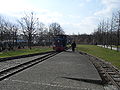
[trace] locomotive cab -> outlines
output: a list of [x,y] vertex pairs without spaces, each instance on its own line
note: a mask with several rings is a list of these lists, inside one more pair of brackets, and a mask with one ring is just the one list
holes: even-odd
[[53,48],[54,50],[59,52],[60,51],[64,51],[66,49],[67,39],[66,35],[56,35],[54,38]]

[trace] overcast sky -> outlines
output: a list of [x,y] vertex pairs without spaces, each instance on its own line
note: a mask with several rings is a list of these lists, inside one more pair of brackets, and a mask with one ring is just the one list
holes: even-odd
[[93,32],[95,28],[96,28],[99,21],[105,18],[109,18],[114,10],[119,10],[120,8],[120,0],[0,0],[0,14],[4,15],[8,17],[10,17],[21,18],[24,14],[24,12],[31,12],[31,11],[35,12],[37,18],[38,16],[39,18],[39,20],[45,24],[48,25],[53,22],[58,22],[63,28],[66,34],[76,34],[80,33],[81,34],[85,33],[89,34]]

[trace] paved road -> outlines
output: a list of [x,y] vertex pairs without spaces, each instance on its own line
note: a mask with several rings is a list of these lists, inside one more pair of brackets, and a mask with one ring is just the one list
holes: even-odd
[[0,90],[104,90],[103,86],[98,83],[102,80],[101,79],[98,73],[87,57],[83,56],[76,52],[66,51],[68,52],[63,52],[49,59],[48,60],[34,66],[17,74],[10,77],[0,82]]

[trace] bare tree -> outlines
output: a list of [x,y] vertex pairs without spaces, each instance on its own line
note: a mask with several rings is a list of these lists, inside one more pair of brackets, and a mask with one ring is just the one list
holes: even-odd
[[115,16],[113,12],[110,24],[110,46],[112,51],[112,45],[114,44],[113,41],[114,37],[113,39],[114,35],[115,23],[114,17],[115,19],[114,15]]
[[57,23],[52,23],[51,25],[50,23],[49,30],[50,35],[55,35],[64,34],[64,32],[61,26]]
[[117,36],[117,51],[119,51],[120,39],[119,41],[120,37],[120,11],[118,11],[118,23]]
[[0,41],[3,41],[3,31],[4,27],[3,23],[4,21],[2,16],[0,16]]
[[0,17],[0,33],[1,47],[1,51],[5,49],[12,50],[14,49],[15,44],[14,44],[16,36],[17,36],[17,31],[16,27],[17,29],[16,25],[10,22],[6,19],[2,17]]
[[37,37],[38,40],[37,41],[39,45],[43,45],[44,37],[44,32],[46,27],[44,23],[40,22],[39,22],[37,26],[37,33],[38,39]]
[[109,36],[110,24],[108,18],[105,22],[105,26],[104,24],[105,28],[105,39],[104,37],[105,41],[105,45],[107,46],[107,49],[110,44],[110,39],[109,41],[110,34]]
[[21,17],[21,21],[20,19],[19,22],[23,30],[23,32],[26,37],[28,41],[28,46],[31,50],[32,40],[33,36],[36,32],[36,28],[38,20],[38,17],[37,19],[32,11],[30,14],[25,14],[25,15],[22,19]]
[[98,24],[98,27],[96,33],[95,31],[96,36],[95,34],[97,41],[96,39],[97,43],[97,44],[104,45],[104,47],[106,43],[105,34],[106,36],[105,29],[105,21],[104,20]]
[[117,51],[119,51],[120,39],[120,11],[115,12],[117,13],[113,13],[111,20],[111,22],[107,21],[109,20],[106,21],[104,20],[98,24],[98,28],[96,32],[93,33],[95,34],[93,34],[95,38],[94,37],[95,41],[97,41],[98,44],[101,44],[105,46],[106,44],[107,46],[110,45],[112,51],[112,45],[118,46],[117,47]]
[[114,19],[113,17],[114,23],[113,22],[114,26],[113,28],[115,29],[113,29],[114,31],[113,39],[115,44],[117,47],[117,51],[119,51],[119,46],[120,42],[119,38],[120,40],[120,11],[116,11],[118,12],[114,13]]

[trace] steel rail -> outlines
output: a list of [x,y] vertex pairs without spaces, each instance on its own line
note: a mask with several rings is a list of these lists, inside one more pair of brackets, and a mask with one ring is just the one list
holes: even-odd
[[[112,85],[116,86],[118,88],[118,90],[120,90],[120,85],[118,84],[119,82],[116,81],[115,78],[110,74],[110,72],[114,72],[115,75],[118,75],[119,77],[118,78],[120,78],[120,73],[112,66],[110,64],[107,64],[104,62],[95,58],[95,59],[93,59],[94,57],[92,59],[90,59],[92,61],[93,65],[95,66],[99,73],[101,73],[102,72],[102,78],[104,78],[104,80],[106,80],[106,77],[108,81],[112,83]],[[107,66],[105,67],[105,66]],[[104,64],[104,65],[103,65]],[[104,66],[104,67],[103,66]],[[107,67],[107,68],[106,68]]]
[[[114,80],[116,79],[120,79],[120,73],[118,69],[116,68],[111,64],[107,62],[106,62],[103,60],[92,55],[88,54],[84,52],[80,52],[80,54],[88,56],[89,59],[95,67],[100,75],[104,83],[105,82],[109,83],[110,82],[114,87],[115,85],[117,89],[120,90],[120,80],[116,81],[118,80]],[[118,76],[116,77],[112,76],[114,75]]]
[[35,65],[46,60],[51,57],[55,56],[55,55],[59,53],[57,52],[53,52],[55,53],[50,53],[42,57],[40,57],[36,59],[34,59],[30,61],[25,62],[21,64],[8,68],[2,71],[0,71],[0,81],[5,79],[6,78],[7,78],[15,74],[28,68],[33,66],[34,65]]

